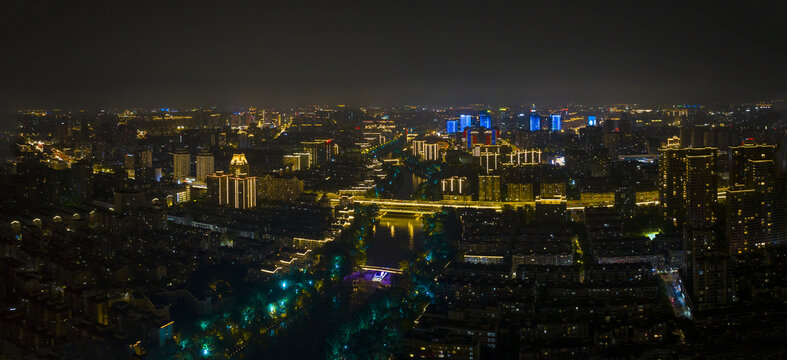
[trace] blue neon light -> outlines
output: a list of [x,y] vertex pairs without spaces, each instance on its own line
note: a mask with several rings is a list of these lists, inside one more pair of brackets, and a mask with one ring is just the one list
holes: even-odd
[[472,116],[470,115],[460,115],[460,131],[464,131],[464,129],[472,126]]
[[559,114],[555,114],[551,115],[551,129],[554,131],[560,131],[561,129],[561,115]]
[[491,127],[491,119],[489,115],[487,114],[480,114],[479,117],[480,126],[485,128],[490,129]]
[[459,132],[458,127],[458,121],[456,120],[449,120],[446,122],[447,126],[447,133],[450,134],[456,133]]
[[540,123],[541,120],[539,115],[535,113],[531,113],[530,116],[530,131],[539,131],[541,126]]

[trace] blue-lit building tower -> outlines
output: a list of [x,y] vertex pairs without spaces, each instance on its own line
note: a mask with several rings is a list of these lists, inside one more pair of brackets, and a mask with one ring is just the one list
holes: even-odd
[[536,131],[540,130],[541,126],[541,120],[540,115],[539,115],[535,112],[531,112],[530,115],[530,131]]
[[487,129],[491,129],[491,118],[488,112],[481,112],[479,116],[479,120],[480,126]]
[[447,120],[446,124],[447,128],[447,134],[451,134],[459,132],[458,128],[459,124],[459,120]]
[[459,131],[464,131],[464,129],[472,126],[472,116],[470,115],[466,115],[462,114],[464,115],[460,115],[460,126]]
[[590,115],[588,117],[588,126],[596,126],[597,124],[596,116]]
[[551,130],[554,131],[560,131],[561,129],[561,115],[559,114],[553,114],[550,116],[551,120]]

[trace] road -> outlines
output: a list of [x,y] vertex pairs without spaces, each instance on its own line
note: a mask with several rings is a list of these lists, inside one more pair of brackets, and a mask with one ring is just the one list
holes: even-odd
[[692,319],[693,317],[685,289],[678,273],[674,270],[658,272],[658,273],[666,285],[668,297],[676,316],[685,318]]

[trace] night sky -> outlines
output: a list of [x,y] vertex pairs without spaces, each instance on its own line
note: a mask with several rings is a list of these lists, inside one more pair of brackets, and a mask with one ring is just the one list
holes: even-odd
[[783,96],[787,93],[787,31],[785,2],[712,2],[630,1],[617,3],[593,1],[574,3],[543,1],[534,4],[442,1],[288,1],[239,5],[225,1],[132,1],[99,5],[73,1],[4,1],[0,7],[0,50],[0,110],[7,111],[25,107],[199,106],[204,105],[372,104],[381,105],[421,104],[440,105],[479,102],[497,104],[548,103],[683,102],[748,101]]

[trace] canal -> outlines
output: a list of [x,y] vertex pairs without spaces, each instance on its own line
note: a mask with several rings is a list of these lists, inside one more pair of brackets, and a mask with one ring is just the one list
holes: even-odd
[[367,265],[386,267],[398,268],[401,261],[409,259],[411,255],[423,248],[423,226],[421,217],[416,215],[406,214],[385,214],[373,227],[373,235],[369,243],[367,251]]
[[[423,248],[423,228],[421,216],[410,214],[399,214],[385,213],[373,227],[373,234],[367,250],[367,265],[397,268],[401,261],[409,259],[411,255]],[[420,184],[424,179],[402,168],[403,183],[394,194],[394,198],[398,200],[410,200]]]
[[410,172],[410,171],[403,167],[402,168],[402,173],[403,181],[401,186],[397,190],[394,194],[394,198],[398,200],[411,200],[413,197],[413,195],[418,188],[421,183],[425,181],[423,178]]

